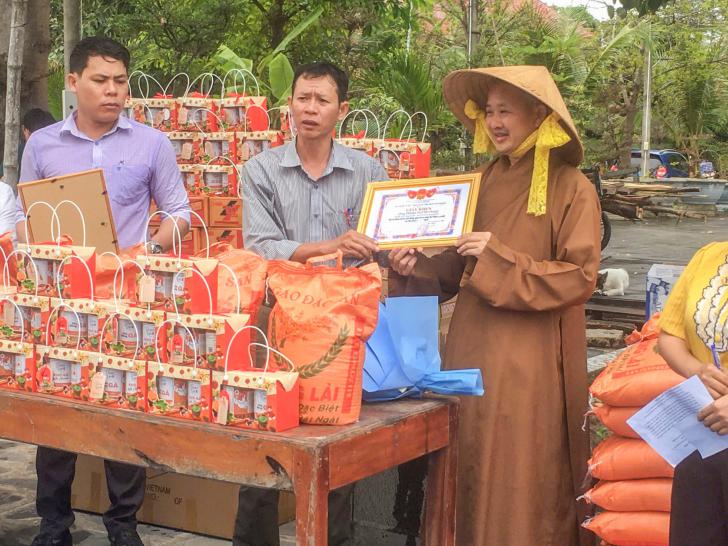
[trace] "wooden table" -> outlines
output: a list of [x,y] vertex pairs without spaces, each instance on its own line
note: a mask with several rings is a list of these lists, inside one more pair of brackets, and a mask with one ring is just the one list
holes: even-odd
[[456,400],[442,397],[363,405],[359,423],[341,427],[304,426],[282,433],[257,432],[185,421],[77,403],[52,396],[0,390],[0,438],[46,446],[167,471],[242,484],[293,491],[296,496],[296,532],[298,546],[327,546],[328,491],[373,475],[426,454],[429,460],[423,542],[426,546],[454,546],[458,407]]

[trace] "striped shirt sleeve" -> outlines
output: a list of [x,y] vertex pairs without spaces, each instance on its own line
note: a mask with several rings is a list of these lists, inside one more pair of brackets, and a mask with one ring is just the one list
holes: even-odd
[[268,177],[258,161],[254,159],[245,164],[243,168],[243,227],[244,247],[268,259],[289,259],[301,243],[287,239],[283,222],[275,213],[274,196]]

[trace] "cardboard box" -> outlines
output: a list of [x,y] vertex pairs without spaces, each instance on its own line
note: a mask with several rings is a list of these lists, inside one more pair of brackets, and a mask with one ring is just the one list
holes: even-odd
[[646,280],[646,319],[648,319],[657,312],[661,312],[669,294],[685,267],[683,266],[663,264],[653,264],[648,272]]
[[[190,210],[200,216],[206,224],[209,224],[208,217],[208,201],[207,196],[189,196]],[[155,214],[149,222],[149,226],[159,226],[163,220],[168,217],[163,214]],[[198,217],[192,214],[190,219],[191,227],[201,227],[202,223]],[[150,207],[150,215],[157,211],[156,203],[153,200]]]
[[229,227],[231,228],[209,228],[210,243],[213,244],[219,242],[224,242],[229,244],[234,248],[241,249],[244,247],[242,229]]
[[209,196],[209,223],[210,227],[229,227],[242,228],[242,200],[234,197],[229,197]]
[[[223,538],[231,540],[237,508],[239,485],[147,469],[147,483],[144,503],[137,516],[140,522]],[[71,498],[73,509],[102,514],[109,506],[103,459],[79,454]],[[279,524],[293,520],[295,515],[295,496],[289,492],[281,492],[279,504]]]

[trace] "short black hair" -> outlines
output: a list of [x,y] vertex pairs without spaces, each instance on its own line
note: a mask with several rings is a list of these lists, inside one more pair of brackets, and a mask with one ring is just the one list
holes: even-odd
[[31,134],[37,130],[56,123],[56,121],[52,114],[45,110],[38,108],[34,108],[27,111],[23,116],[22,123],[23,128],[27,129]]
[[316,78],[328,76],[334,81],[336,85],[339,102],[347,101],[349,80],[348,74],[334,64],[327,62],[314,62],[297,67],[294,73],[294,78],[292,88],[292,93],[295,88],[296,83],[300,77],[309,78]]
[[89,57],[98,56],[118,60],[122,62],[128,72],[130,61],[130,54],[127,48],[120,43],[110,38],[99,36],[92,36],[79,41],[73,49],[70,56],[69,63],[69,70],[73,73],[81,74],[87,65]]

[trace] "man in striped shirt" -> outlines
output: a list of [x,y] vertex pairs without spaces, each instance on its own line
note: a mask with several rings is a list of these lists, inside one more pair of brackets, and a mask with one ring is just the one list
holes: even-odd
[[[310,258],[341,251],[348,263],[369,259],[379,250],[375,241],[355,231],[367,182],[388,179],[386,171],[377,161],[362,152],[347,148],[335,142],[332,137],[336,124],[346,116],[349,106],[347,100],[348,76],[334,65],[327,63],[314,63],[297,68],[295,73],[292,94],[289,104],[297,134],[292,142],[259,154],[245,164],[243,175],[243,231],[245,247],[269,259],[285,259],[302,262]],[[238,514],[233,542],[234,546],[278,546],[278,491],[241,487]],[[328,542],[330,546],[340,546],[351,542],[351,498],[353,484],[330,492],[328,513],[329,531]]]

